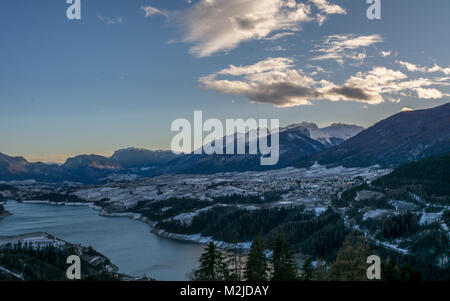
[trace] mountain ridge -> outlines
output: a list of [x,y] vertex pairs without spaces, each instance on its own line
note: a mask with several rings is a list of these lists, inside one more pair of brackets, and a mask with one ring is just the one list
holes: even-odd
[[[356,125],[336,123],[320,128],[315,123],[305,122],[290,125],[279,129],[280,141],[280,160],[277,165],[269,167],[260,167],[260,155],[198,155],[188,154],[176,155],[169,151],[152,151],[140,148],[127,148],[118,150],[110,157],[94,155],[81,155],[70,158],[62,165],[39,163],[29,163],[25,158],[0,155],[0,180],[25,179],[94,182],[112,173],[136,173],[142,176],[149,176],[165,173],[207,173],[275,169],[289,166],[300,167],[310,166],[316,162],[326,166],[365,167],[379,164],[386,167],[393,167],[412,160],[416,160],[450,151],[450,103],[429,109],[401,112],[391,116],[366,129]],[[235,133],[235,142],[245,140],[247,150],[250,139],[255,139],[255,133],[248,132],[244,134]]]
[[294,166],[301,167],[309,166],[316,162],[322,165],[330,166],[359,167],[365,167],[378,164],[387,167],[394,167],[413,160],[418,160],[450,151],[450,102],[443,105],[429,109],[401,112],[380,121],[339,145],[311,155],[298,161]]

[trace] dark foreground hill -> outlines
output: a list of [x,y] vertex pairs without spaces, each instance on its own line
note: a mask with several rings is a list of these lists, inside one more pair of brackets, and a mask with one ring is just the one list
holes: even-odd
[[372,185],[390,188],[402,188],[407,187],[419,194],[424,194],[438,196],[450,196],[450,153],[448,153],[443,155],[418,161],[407,163],[395,169],[393,172],[374,181]]
[[382,166],[396,166],[413,160],[417,160],[445,153],[450,151],[450,103],[430,109],[399,113],[379,122],[373,126],[361,132],[338,146],[327,149],[297,161],[296,166],[308,166],[316,162],[323,165],[351,167],[364,167],[378,164]]

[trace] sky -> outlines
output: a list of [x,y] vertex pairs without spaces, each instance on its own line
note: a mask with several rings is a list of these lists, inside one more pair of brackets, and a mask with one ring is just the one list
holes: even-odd
[[178,118],[193,119],[194,110],[202,110],[204,117],[222,119],[279,118],[281,126],[307,121],[323,126],[336,122],[369,126],[404,109],[420,109],[434,107],[450,101],[450,17],[450,0],[381,0],[381,20],[369,20],[366,13],[369,5],[363,0],[81,0],[81,20],[69,20],[65,12],[70,5],[64,0],[1,0],[0,8],[0,153],[23,157],[31,161],[62,162],[68,157],[80,154],[111,155],[115,150],[126,147],[141,147],[151,149],[170,149],[170,141],[176,133],[170,131],[171,122]]

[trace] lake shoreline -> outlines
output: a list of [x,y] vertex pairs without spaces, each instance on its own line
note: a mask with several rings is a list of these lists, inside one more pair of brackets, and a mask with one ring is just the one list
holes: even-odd
[[7,211],[3,211],[5,212],[0,213],[0,219],[3,218],[13,215],[13,214]]
[[[0,219],[0,236],[11,236],[34,232],[46,232],[70,242],[92,247],[105,255],[120,268],[120,272],[135,277],[149,275],[154,279],[165,281],[180,281],[187,280],[186,275],[197,266],[199,257],[203,252],[204,246],[196,242],[175,240],[153,233],[153,223],[147,221],[140,215],[128,212],[112,213],[90,203],[74,204],[69,203],[57,204],[44,201],[17,201],[9,199],[5,209],[13,213],[13,218]],[[115,219],[108,217],[120,217]]]
[[237,248],[245,250],[249,250],[252,242],[230,243],[213,240],[212,237],[205,237],[200,234],[201,233],[188,235],[168,232],[164,230],[154,228],[157,222],[148,220],[148,218],[139,213],[127,212],[110,212],[92,202],[81,203],[83,202],[75,203],[60,203],[38,200],[25,200],[23,201],[16,201],[20,203],[31,204],[41,204],[57,206],[85,206],[97,211],[100,216],[107,217],[126,217],[130,219],[142,222],[150,226],[150,232],[162,238],[174,241],[192,243],[199,244],[205,246],[212,241],[218,248],[222,249]]
[[3,204],[4,206],[5,202],[0,202],[0,219],[3,218],[7,217],[12,215],[13,214],[4,209]]

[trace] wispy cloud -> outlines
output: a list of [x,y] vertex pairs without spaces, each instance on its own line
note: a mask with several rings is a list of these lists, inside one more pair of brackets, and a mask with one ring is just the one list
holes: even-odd
[[383,42],[383,38],[379,34],[371,35],[360,35],[360,36],[349,34],[351,35],[336,35],[328,36],[321,45],[316,45],[316,48],[311,52],[322,53],[312,58],[312,60],[334,60],[342,65],[347,60],[362,60],[366,58],[365,51],[361,50],[366,47]]
[[432,73],[439,72],[443,73],[447,75],[450,75],[450,66],[448,67],[442,67],[436,64],[432,67],[426,67],[414,64],[409,62],[403,61],[397,61],[397,63],[408,70],[408,71],[413,72]]
[[267,40],[272,40],[272,41],[276,40],[289,36],[295,35],[295,32],[279,32],[281,33],[277,33],[269,37],[265,38]]
[[166,17],[166,19],[168,19],[170,14],[170,12],[166,10],[160,10],[160,9],[147,5],[149,6],[141,6],[141,11],[142,9],[145,13],[145,16],[146,18],[151,17],[156,15],[160,15]]
[[[171,12],[150,6],[141,7],[145,12],[145,18],[161,14],[167,18],[172,17],[180,23],[184,34],[184,41],[193,45],[190,49],[191,53],[198,57],[205,57],[223,51],[229,51],[246,41],[267,39],[274,40],[291,35],[300,30],[303,23],[317,20],[321,25],[326,19],[326,15],[335,14],[346,14],[346,10],[337,5],[324,0],[311,0],[305,3],[294,0],[201,0],[191,4],[187,9]],[[314,11],[318,12],[316,16]]]
[[418,98],[423,99],[440,99],[446,96],[449,96],[449,94],[444,93],[436,89],[430,89],[420,88],[416,88],[415,91],[417,94]]
[[97,18],[101,21],[107,24],[111,25],[118,24],[122,24],[123,22],[123,18],[122,16],[116,17],[107,17],[103,15],[97,15]]
[[265,48],[266,51],[278,52],[282,51],[286,51],[287,49],[279,45],[278,46],[268,47],[270,48]]
[[285,36],[290,33],[300,30],[301,22],[312,21],[310,6],[295,1],[269,0],[249,0],[245,1],[237,0],[215,1],[205,0],[201,0],[188,11],[185,19],[186,29],[185,41],[195,45],[191,48],[191,53],[198,57],[208,56],[220,51],[227,51],[236,48],[241,42],[257,39],[263,39],[268,37],[274,32],[278,31],[278,35],[271,38]]
[[331,14],[347,14],[346,10],[340,6],[335,4],[331,4],[326,0],[310,0],[310,2],[314,3],[317,7],[322,13]]
[[335,4],[331,4],[326,0],[310,0],[318,9],[321,12],[316,14],[316,19],[319,25],[322,26],[323,24],[327,19],[327,15],[333,14],[337,14],[346,15],[347,11],[343,8],[340,6]]
[[369,73],[359,73],[348,80],[346,85],[362,87],[362,89],[370,91],[376,95],[381,99],[383,94],[394,96],[414,96],[414,95],[420,99],[439,99],[449,95],[434,88],[429,88],[432,86],[448,86],[449,83],[426,78],[412,79],[408,79],[408,76],[400,71],[396,71],[382,67],[374,67]]

